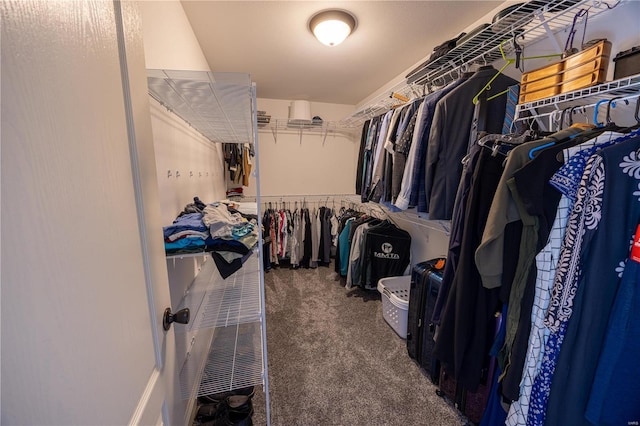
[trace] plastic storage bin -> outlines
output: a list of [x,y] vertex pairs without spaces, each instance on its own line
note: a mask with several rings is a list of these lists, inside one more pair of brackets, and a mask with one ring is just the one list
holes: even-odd
[[411,277],[410,275],[403,276],[383,278],[378,281],[377,289],[382,294],[382,300],[383,316],[385,320],[401,338],[406,339],[407,335],[408,311]]

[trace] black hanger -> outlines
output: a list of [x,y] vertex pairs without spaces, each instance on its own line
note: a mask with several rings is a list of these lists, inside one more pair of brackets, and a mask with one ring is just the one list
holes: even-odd
[[573,125],[574,124],[573,120],[574,110],[581,107],[578,106],[572,106],[569,113],[569,127]]
[[637,129],[640,128],[640,98],[636,98],[636,103],[634,113],[634,119],[636,120],[636,124],[626,128],[619,130],[622,133],[628,133]]
[[[615,102],[623,97],[619,96],[613,98],[607,103],[606,116],[606,123],[603,129],[607,131],[620,131],[625,129],[615,124],[611,117],[611,111],[612,105],[615,109]],[[625,99],[624,101],[628,106],[628,100]]]

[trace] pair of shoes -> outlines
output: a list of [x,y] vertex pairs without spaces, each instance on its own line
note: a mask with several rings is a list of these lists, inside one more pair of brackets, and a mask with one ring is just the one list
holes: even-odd
[[[233,395],[227,397],[225,400],[217,404],[212,416],[208,418],[204,417],[205,414],[209,414],[214,404],[208,404],[201,407],[198,411],[198,415],[196,418],[202,426],[253,426],[252,419],[253,410],[252,401],[250,397],[246,395]],[[203,417],[198,418],[202,413]]]

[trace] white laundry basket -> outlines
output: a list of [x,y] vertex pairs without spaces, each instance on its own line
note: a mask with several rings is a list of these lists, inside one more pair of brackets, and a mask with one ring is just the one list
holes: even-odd
[[406,276],[402,276],[383,278],[379,280],[377,288],[382,296],[382,300],[383,316],[385,320],[401,338],[406,339],[407,335],[408,312],[411,275]]

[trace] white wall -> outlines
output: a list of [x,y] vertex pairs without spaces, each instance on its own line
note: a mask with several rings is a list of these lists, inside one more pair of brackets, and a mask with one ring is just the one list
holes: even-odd
[[151,99],[151,115],[153,128],[159,191],[162,209],[163,220],[166,225],[170,224],[187,203],[193,202],[193,196],[198,196],[203,202],[207,203],[225,198],[225,192],[223,168],[223,158],[220,144],[213,144],[188,125],[174,114],[170,113],[159,102]]
[[[163,224],[170,225],[181,210],[197,196],[206,203],[225,198],[222,145],[210,142],[173,113],[169,112],[155,100],[150,99],[150,112],[156,158],[157,179]],[[168,69],[208,71],[209,67],[185,14],[180,2],[176,0],[139,2],[142,18],[146,69]],[[185,292],[193,280],[205,257],[167,261],[172,310],[176,311]],[[191,334],[176,332],[176,365],[183,366],[191,340]],[[185,413],[184,423],[186,424],[193,406],[187,401],[180,400],[178,409]],[[198,339],[210,341],[212,330],[198,332]]]
[[[169,112],[153,99],[151,105],[151,112],[162,215],[165,224],[170,224],[181,210],[197,196],[206,203],[225,198],[225,185],[223,171],[222,145],[211,143],[174,114]],[[207,62],[179,1],[142,1],[140,5],[143,21],[144,43],[146,68],[153,69],[210,70]],[[172,175],[168,176],[170,170]]]
[[[260,129],[258,137],[259,148],[261,195],[265,196],[276,195],[353,194],[355,190],[355,177],[359,144],[359,135],[346,136],[329,134],[323,142],[323,134],[303,132],[301,140],[299,131],[277,131],[277,141],[271,129]],[[339,120],[353,111],[353,106],[347,105],[310,102],[311,116],[318,116],[327,122]],[[272,120],[288,118],[290,100],[257,99],[258,110],[265,110]],[[255,195],[255,186],[252,182],[249,188],[245,188],[245,194]]]

